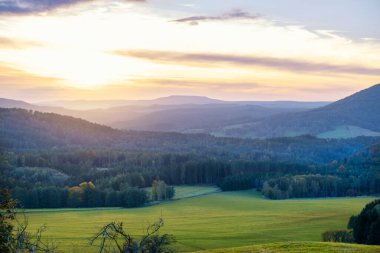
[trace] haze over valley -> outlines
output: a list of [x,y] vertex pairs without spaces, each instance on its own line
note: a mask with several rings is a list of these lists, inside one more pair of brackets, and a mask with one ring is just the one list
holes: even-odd
[[21,101],[6,99],[0,99],[0,106],[6,108],[20,108],[45,112],[49,112],[81,118],[93,122],[120,129],[164,132],[203,133],[223,137],[256,138],[279,137],[289,137],[309,134],[323,138],[350,138],[360,136],[379,136],[380,114],[376,112],[379,105],[380,85],[375,85],[369,88],[335,102],[307,102],[285,101],[225,101],[196,96],[170,96],[152,100],[86,101],[55,101],[38,104],[33,104]]

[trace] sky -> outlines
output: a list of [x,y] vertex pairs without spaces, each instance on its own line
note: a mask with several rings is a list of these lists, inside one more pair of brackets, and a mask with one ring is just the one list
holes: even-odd
[[172,95],[197,95],[228,100],[287,100],[310,101],[334,101],[380,82],[380,0],[216,0],[179,0],[175,1],[159,0],[0,0],[0,97],[35,102],[63,100],[149,99]]

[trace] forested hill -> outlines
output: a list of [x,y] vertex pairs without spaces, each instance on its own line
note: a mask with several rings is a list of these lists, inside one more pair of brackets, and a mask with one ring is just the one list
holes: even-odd
[[291,113],[268,118],[260,122],[250,129],[253,136],[263,137],[289,136],[307,134],[318,135],[326,137],[353,137],[363,135],[367,136],[380,134],[380,115],[379,111],[380,105],[380,83],[367,89],[361,91],[343,99],[323,107],[303,112]]
[[67,145],[85,145],[106,144],[114,141],[123,134],[122,133],[109,127],[98,125],[81,119],[50,113],[42,113],[42,112],[20,109],[10,109],[0,108],[0,136],[1,146],[11,148],[21,149],[26,148],[42,148]]
[[328,140],[316,138],[312,136],[302,136],[291,138],[280,138],[265,140],[259,140],[228,138],[219,138],[204,134],[157,133],[153,132],[123,131],[85,121],[81,119],[49,113],[44,113],[19,109],[0,109],[0,147],[15,150],[58,148],[70,148],[74,147],[146,151],[163,152],[184,152],[225,159],[264,160],[291,161],[319,163],[323,163],[348,157],[376,142],[379,138],[371,137],[365,137],[342,140]]
[[365,168],[366,169],[375,169],[379,171],[380,173],[380,142],[378,142],[361,151],[350,157],[347,161],[347,166],[353,167],[355,169]]

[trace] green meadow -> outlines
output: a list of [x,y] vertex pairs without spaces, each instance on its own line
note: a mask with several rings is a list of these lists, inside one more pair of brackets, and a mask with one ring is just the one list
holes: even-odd
[[[192,185],[182,185],[180,186],[175,186],[175,196],[172,198],[175,200],[186,198],[195,197],[208,194],[219,192],[221,191],[219,187],[215,186]],[[151,187],[146,187],[145,190],[150,194],[152,189]]]
[[[160,233],[169,233],[175,235],[177,242],[175,246],[179,252],[187,252],[273,243],[306,241],[311,242],[317,242],[321,240],[321,233],[326,230],[333,229],[344,229],[350,216],[359,212],[365,204],[375,199],[370,197],[314,199],[270,200],[262,198],[260,194],[253,190],[236,192],[219,192],[195,197],[169,201],[147,207],[130,209],[114,208],[64,209],[46,209],[26,210],[26,214],[29,220],[30,231],[34,231],[41,225],[46,225],[45,237],[55,241],[60,252],[96,252],[96,247],[88,245],[88,241],[98,230],[102,226],[112,221],[123,221],[127,231],[136,236],[142,235],[146,226],[162,216],[165,223]],[[253,251],[229,251],[232,252],[257,252]],[[188,196],[190,189],[183,190]]]
[[286,242],[284,243],[274,243],[255,245],[251,246],[241,247],[226,249],[221,249],[201,251],[196,253],[290,253],[354,253],[380,253],[380,246],[373,246],[353,244],[335,243],[309,242]]

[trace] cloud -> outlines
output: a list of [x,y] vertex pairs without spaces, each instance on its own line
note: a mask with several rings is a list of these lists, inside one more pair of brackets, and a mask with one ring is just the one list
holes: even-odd
[[147,79],[134,79],[130,80],[131,84],[138,85],[144,85],[148,87],[167,87],[189,89],[196,89],[203,88],[208,90],[213,89],[222,90],[234,88],[232,89],[243,89],[247,90],[249,89],[253,89],[263,86],[257,83],[251,82],[246,82],[221,79],[217,80],[213,79],[214,80],[193,79],[173,78],[149,78]]
[[30,47],[38,47],[42,46],[42,45],[36,42],[30,41],[21,40],[5,37],[1,37],[0,35],[0,46],[2,49],[7,48],[17,49],[21,48]]
[[361,40],[366,41],[375,42],[380,41],[380,39],[376,38],[360,38]]
[[257,56],[234,55],[226,54],[202,53],[189,53],[165,51],[143,50],[121,50],[114,52],[117,54],[123,56],[144,59],[163,64],[170,64],[177,65],[179,64],[193,66],[207,66],[212,67],[224,65],[231,65],[247,67],[264,67],[294,72],[305,72],[328,73],[344,73],[376,76],[380,76],[380,69],[355,65],[335,65],[327,63],[317,63],[299,60],[282,58],[261,57]]
[[69,89],[62,85],[63,81],[62,79],[55,78],[36,75],[14,67],[0,61],[0,97],[13,99],[35,101],[46,100],[50,98],[58,98],[64,93]]
[[26,14],[29,13],[44,11],[51,10],[61,6],[75,4],[77,3],[89,1],[90,0],[5,0],[0,2],[0,13]]
[[8,65],[6,63],[0,62],[0,91],[6,90],[2,88],[9,87],[26,87],[37,84],[41,85],[50,85],[58,82],[63,80],[56,78],[39,76]]
[[[81,3],[95,1],[93,0],[0,0],[0,14],[26,14],[35,13],[52,10],[63,6],[67,6]],[[144,2],[144,0],[120,0],[127,2]]]
[[194,16],[173,20],[172,21],[172,22],[183,23],[187,23],[191,25],[198,25],[200,21],[221,21],[237,19],[248,19],[253,20],[257,19],[261,15],[253,15],[247,12],[237,9],[231,11],[218,16]]

